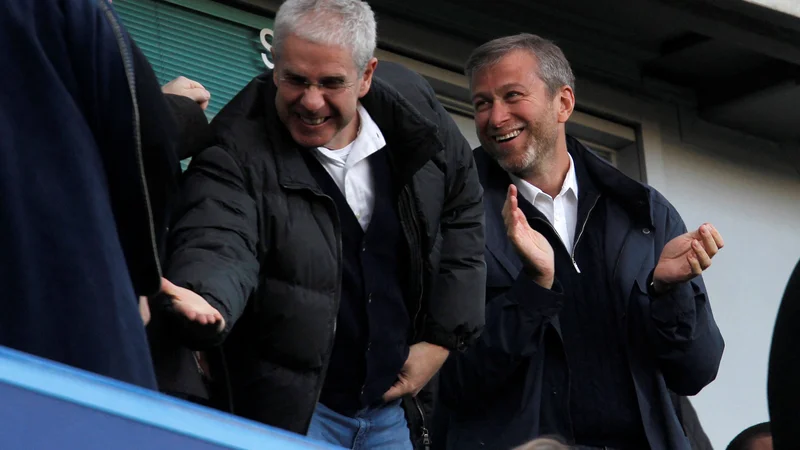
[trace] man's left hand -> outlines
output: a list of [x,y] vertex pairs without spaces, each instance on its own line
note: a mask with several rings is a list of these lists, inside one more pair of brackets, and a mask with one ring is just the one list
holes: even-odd
[[662,293],[668,291],[671,285],[688,281],[698,276],[711,265],[711,260],[724,245],[722,237],[713,225],[706,222],[695,231],[688,232],[673,239],[666,244],[653,274],[653,287],[656,293]]
[[439,370],[446,360],[450,351],[443,347],[425,342],[421,342],[410,346],[409,355],[395,383],[383,396],[383,400],[387,403],[400,398],[406,395],[416,396],[419,392]]
[[193,100],[204,110],[208,107],[211,94],[205,89],[203,85],[195,81],[182,76],[180,76],[162,87],[162,92],[166,94],[181,95],[189,98]]

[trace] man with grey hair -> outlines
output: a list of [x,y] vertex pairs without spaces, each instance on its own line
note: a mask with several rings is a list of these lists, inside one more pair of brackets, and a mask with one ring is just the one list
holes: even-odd
[[415,402],[418,393],[438,371],[451,350],[462,350],[477,336],[483,324],[485,278],[482,193],[470,147],[423,78],[401,66],[377,61],[373,56],[376,45],[376,26],[372,9],[360,0],[288,0],[280,7],[275,22],[274,71],[258,76],[217,115],[212,124],[219,143],[194,158],[185,178],[184,195],[172,233],[171,257],[166,271],[174,304],[196,306],[190,317],[211,327],[186,344],[203,349],[222,342],[234,413],[349,448],[406,449],[412,446],[407,420],[412,422],[413,439],[428,443],[425,413],[431,405]]
[[463,354],[452,355],[441,372],[441,400],[450,411],[447,447],[461,449],[506,449],[543,435],[560,435],[580,449],[690,449],[670,398],[670,392],[693,396],[716,377],[724,342],[714,321],[701,274],[724,243],[718,231],[708,222],[688,233],[677,211],[654,189],[624,175],[565,132],[565,124],[575,108],[574,78],[569,64],[558,46],[535,35],[521,34],[492,41],[476,49],[466,64],[481,147],[475,151],[476,165],[485,190],[487,287],[486,328],[476,345]]

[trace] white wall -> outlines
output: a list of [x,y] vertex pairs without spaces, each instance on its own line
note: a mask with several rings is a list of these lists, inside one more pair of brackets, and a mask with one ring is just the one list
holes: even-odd
[[475,124],[473,118],[463,115],[455,113],[451,113],[451,116],[454,120],[462,133],[469,143],[471,148],[475,149],[481,145],[477,136],[477,133],[475,129]]
[[747,2],[779,11],[793,16],[800,17],[800,3],[795,0],[744,0]]
[[726,347],[717,380],[692,399],[705,429],[716,449],[724,449],[733,437],[748,426],[768,420],[766,393],[767,365],[774,321],[782,294],[791,271],[800,257],[800,175],[788,154],[771,143],[702,123],[689,111],[680,111],[675,107],[634,99],[602,87],[583,85],[581,91],[586,105],[641,124],[648,180],[675,205],[690,229],[707,221],[713,223],[725,238],[725,248],[715,257],[713,266],[704,275],[715,317],[725,339]]
[[726,341],[726,348],[717,380],[708,387],[693,401],[705,428],[716,448],[721,449],[741,430],[756,423],[769,420],[766,397],[766,373],[772,333],[777,309],[789,276],[800,255],[800,176],[777,152],[758,147],[744,148],[722,146],[714,149],[688,145],[679,141],[680,136],[663,132],[665,146],[663,155],[666,183],[661,189],[680,211],[688,226],[696,226],[705,221],[713,222],[724,236],[727,244],[705,276],[716,319]]

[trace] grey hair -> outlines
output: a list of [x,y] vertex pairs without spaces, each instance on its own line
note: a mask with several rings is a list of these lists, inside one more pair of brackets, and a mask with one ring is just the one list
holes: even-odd
[[377,35],[375,15],[371,8],[365,1],[357,0],[287,0],[279,7],[274,23],[273,56],[277,61],[281,55],[283,40],[291,34],[316,43],[341,47],[351,49],[353,61],[361,74],[373,56],[377,43]]
[[525,33],[495,39],[483,44],[474,50],[469,57],[465,66],[465,72],[470,82],[474,73],[482,69],[495,65],[504,57],[512,52],[520,50],[527,51],[537,58],[538,65],[538,71],[537,75],[547,86],[550,95],[554,95],[561,87],[568,86],[575,90],[575,78],[570,65],[561,49],[553,42],[536,35]]

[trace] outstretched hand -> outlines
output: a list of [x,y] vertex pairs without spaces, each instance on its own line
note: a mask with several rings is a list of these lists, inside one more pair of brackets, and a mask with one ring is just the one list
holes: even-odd
[[221,314],[202,297],[191,290],[177,286],[166,279],[162,277],[162,282],[161,291],[171,298],[174,310],[190,321],[202,325],[217,325],[217,332],[221,332],[225,327],[225,321]]

